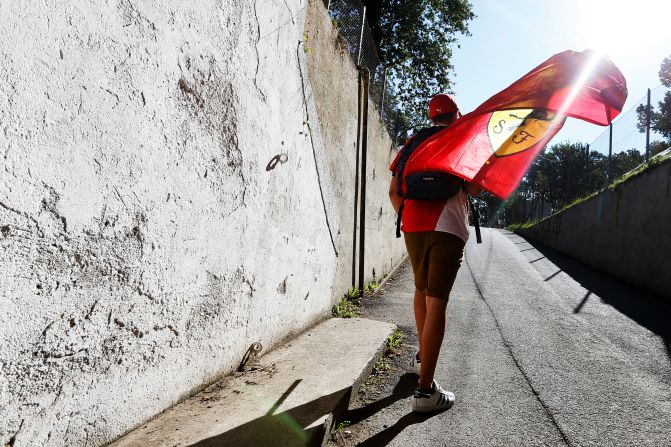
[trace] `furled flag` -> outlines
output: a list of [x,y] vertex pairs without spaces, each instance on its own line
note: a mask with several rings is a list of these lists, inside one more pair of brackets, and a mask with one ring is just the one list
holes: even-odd
[[604,126],[609,124],[621,111],[627,96],[626,81],[617,67],[608,59],[592,51],[566,51],[553,56],[508,87],[488,100],[479,107],[428,139],[412,153],[405,168],[406,175],[422,171],[447,171],[479,185],[501,199],[505,199],[515,190],[535,157],[561,128],[567,116]]

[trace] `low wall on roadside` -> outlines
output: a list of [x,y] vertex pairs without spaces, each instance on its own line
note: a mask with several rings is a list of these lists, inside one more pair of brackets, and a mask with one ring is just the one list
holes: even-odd
[[667,160],[661,164],[653,167],[619,185],[528,228],[519,232],[600,270],[664,297],[671,298],[671,221],[671,160]]

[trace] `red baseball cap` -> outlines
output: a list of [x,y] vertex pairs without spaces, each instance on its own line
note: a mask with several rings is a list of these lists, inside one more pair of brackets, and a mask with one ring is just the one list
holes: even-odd
[[456,112],[459,110],[457,103],[451,95],[441,93],[436,95],[431,98],[429,105],[429,113],[430,119],[434,119],[435,117],[449,113]]

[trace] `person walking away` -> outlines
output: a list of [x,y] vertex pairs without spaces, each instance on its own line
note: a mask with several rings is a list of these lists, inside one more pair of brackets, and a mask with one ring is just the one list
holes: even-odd
[[480,186],[464,182],[462,188],[454,195],[446,199],[426,201],[404,199],[398,192],[397,163],[402,152],[415,137],[425,138],[447,127],[461,116],[457,104],[451,95],[439,94],[430,99],[429,115],[433,124],[432,128],[425,128],[410,138],[391,165],[392,177],[389,190],[390,200],[397,214],[403,204],[402,219],[402,229],[413,272],[415,287],[413,307],[420,348],[412,359],[411,369],[419,375],[418,384],[413,396],[412,410],[416,412],[431,412],[449,409],[456,399],[452,392],[444,390],[433,378],[446,327],[448,299],[458,270],[462,263],[465,244],[469,236],[468,223],[469,206],[466,194],[477,195],[483,190]]

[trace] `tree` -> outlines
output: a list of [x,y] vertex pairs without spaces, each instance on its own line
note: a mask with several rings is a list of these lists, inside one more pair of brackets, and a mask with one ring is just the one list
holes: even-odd
[[630,149],[630,150],[621,152],[613,155],[612,162],[612,168],[613,178],[615,179],[627,173],[645,162],[645,156],[635,149]]
[[[658,109],[651,105],[649,109],[647,105],[640,104],[636,109],[638,116],[637,127],[641,133],[646,132],[647,126],[648,112],[650,116],[650,126],[652,130],[660,134],[666,138],[668,142],[671,142],[671,91],[667,91],[662,100],[658,102]],[[671,56],[664,59],[660,67],[659,76],[660,80],[665,87],[671,88]]]
[[367,16],[373,38],[379,50],[380,57],[385,65],[389,68],[388,75],[407,124],[413,127],[425,124],[428,118],[427,109],[429,98],[438,92],[449,92],[452,84],[451,77],[453,67],[451,63],[452,48],[457,42],[457,35],[469,35],[468,24],[475,16],[472,11],[472,7],[467,0],[364,0],[367,10]]

